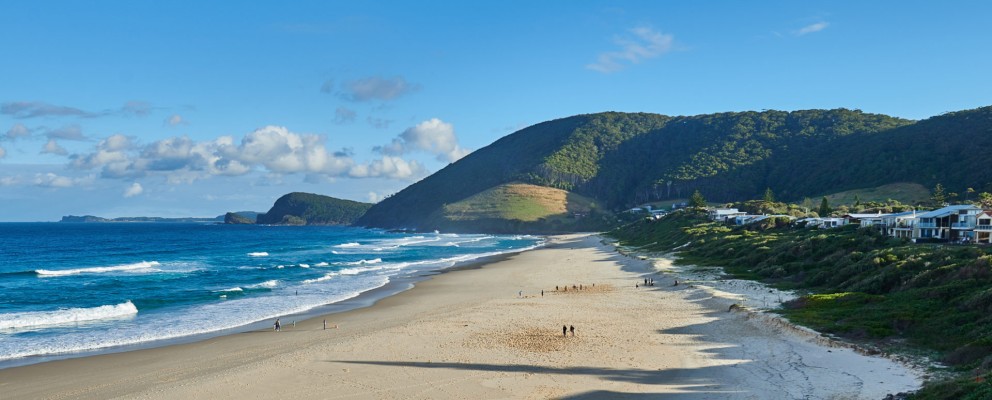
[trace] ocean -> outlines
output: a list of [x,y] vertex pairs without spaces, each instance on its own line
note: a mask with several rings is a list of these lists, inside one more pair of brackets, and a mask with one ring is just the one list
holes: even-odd
[[412,234],[333,226],[273,226],[176,223],[0,223],[0,367],[165,343],[219,333],[259,328],[281,317],[285,324],[329,305],[337,304],[383,286],[486,257],[532,249],[544,244],[541,237],[430,233]]

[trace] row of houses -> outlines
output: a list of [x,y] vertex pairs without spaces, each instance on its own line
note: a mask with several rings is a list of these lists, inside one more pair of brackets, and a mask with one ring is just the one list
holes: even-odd
[[[805,218],[796,220],[797,223],[824,228],[833,228],[857,223],[860,227],[877,229],[887,236],[925,241],[944,241],[966,243],[981,243],[992,244],[992,210],[985,210],[973,205],[951,205],[932,211],[910,211],[898,213],[852,214],[830,218]],[[732,208],[727,209],[713,209],[708,212],[711,220],[740,225],[753,223],[772,216],[749,215]]]

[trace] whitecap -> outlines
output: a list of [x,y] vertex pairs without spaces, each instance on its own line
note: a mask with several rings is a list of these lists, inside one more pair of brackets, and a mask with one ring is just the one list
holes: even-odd
[[41,277],[66,276],[80,274],[92,274],[112,272],[122,272],[126,271],[131,272],[142,270],[146,270],[153,271],[153,268],[161,265],[158,261],[144,262],[107,267],[97,267],[61,270],[51,270],[41,269],[35,270],[35,273]]
[[113,305],[106,305],[89,308],[69,308],[50,311],[40,311],[0,314],[0,329],[18,328],[49,325],[56,325],[98,320],[119,318],[134,315],[139,312],[132,302],[128,301],[124,303]]
[[269,256],[269,253],[265,252],[251,252],[246,254],[249,256],[252,257],[264,257]]

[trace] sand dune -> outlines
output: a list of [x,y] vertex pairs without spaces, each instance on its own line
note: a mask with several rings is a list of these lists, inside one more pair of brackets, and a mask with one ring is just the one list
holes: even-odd
[[[68,360],[0,370],[0,391],[5,399],[36,398],[140,398],[147,399],[210,398],[355,398],[364,399],[620,398],[731,399],[761,399],[780,398],[873,399],[918,387],[919,380],[913,371],[888,359],[861,355],[848,348],[825,346],[823,341],[751,313],[726,311],[734,301],[700,287],[671,286],[671,276],[658,272],[649,262],[619,255],[594,236],[574,235],[555,237],[547,248],[526,252],[481,268],[447,273],[417,284],[416,288],[382,300],[371,307],[326,317],[340,328],[321,330],[321,317],[285,328],[284,332],[260,331],[222,337],[192,344]],[[645,278],[655,278],[657,286],[634,287]],[[562,336],[562,325],[575,326],[575,335]],[[555,291],[555,286],[568,286],[568,291]]]

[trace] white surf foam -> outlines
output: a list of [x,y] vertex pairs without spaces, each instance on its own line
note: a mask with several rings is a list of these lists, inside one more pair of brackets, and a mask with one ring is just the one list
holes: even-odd
[[50,325],[56,325],[98,320],[119,318],[137,314],[138,310],[132,302],[128,301],[124,303],[113,305],[107,305],[89,308],[71,308],[49,311],[41,311],[17,313],[0,314],[0,329],[20,328]]
[[308,264],[302,263],[297,265],[301,268],[310,268],[310,265]]
[[226,289],[220,290],[216,291],[218,292],[243,292],[243,288],[239,287],[235,287]]
[[264,257],[269,256],[269,253],[265,252],[251,252],[247,254],[247,255],[251,257]]
[[144,262],[106,267],[97,267],[61,270],[55,270],[39,269],[34,272],[40,277],[47,277],[64,276],[82,274],[95,274],[113,272],[133,272],[143,270],[153,271],[153,267],[162,265],[156,261]]
[[356,247],[361,246],[361,244],[356,242],[348,242],[350,243],[346,243],[334,246],[334,247],[339,248],[345,248]]
[[339,264],[342,265],[367,265],[383,263],[381,262],[384,261],[380,258],[376,258],[374,259],[369,260],[363,259],[358,261],[352,262],[346,262]]
[[325,262],[320,262],[316,264],[314,264],[314,266],[319,267],[324,267],[329,266],[329,263]]
[[278,280],[271,280],[263,282],[256,284],[247,286],[247,288],[253,289],[258,288],[273,288],[277,286],[278,286],[279,282]]

